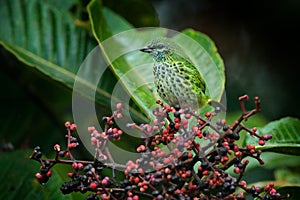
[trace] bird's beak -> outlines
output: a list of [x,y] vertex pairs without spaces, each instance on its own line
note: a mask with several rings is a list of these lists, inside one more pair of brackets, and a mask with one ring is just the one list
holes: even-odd
[[152,52],[152,48],[150,48],[147,46],[140,49],[140,51],[147,53],[151,53]]

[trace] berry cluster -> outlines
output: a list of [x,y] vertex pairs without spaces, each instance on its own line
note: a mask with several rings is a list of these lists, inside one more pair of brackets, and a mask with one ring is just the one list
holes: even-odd
[[[124,165],[116,163],[111,155],[107,144],[109,140],[120,140],[123,132],[115,126],[114,118],[122,118],[122,105],[118,104],[115,112],[109,117],[102,117],[105,124],[104,130],[100,132],[94,127],[87,128],[91,135],[91,143],[95,148],[94,161],[81,161],[74,158],[70,150],[78,146],[78,142],[71,134],[76,128],[75,124],[66,123],[68,144],[66,150],[61,150],[58,144],[53,147],[57,153],[55,159],[41,159],[40,147],[36,147],[30,158],[39,161],[41,165],[40,173],[35,174],[41,184],[47,182],[51,174],[51,168],[57,163],[71,164],[74,171],[69,173],[70,181],[62,184],[61,191],[65,194],[78,191],[83,193],[88,191],[92,192],[86,199],[101,199],[105,200],[112,199],[137,200],[141,198],[146,199],[161,200],[165,199],[196,200],[215,200],[219,199],[230,200],[246,200],[246,194],[262,200],[276,200],[287,199],[290,195],[282,195],[277,192],[272,182],[262,188],[255,186],[247,186],[246,181],[242,179],[249,161],[247,157],[255,158],[261,164],[265,163],[260,157],[262,152],[255,149],[254,145],[239,146],[236,142],[240,139],[240,134],[246,133],[258,138],[258,145],[264,145],[267,140],[271,139],[273,135],[259,135],[256,128],[248,128],[242,122],[261,110],[259,98],[255,97],[255,108],[249,111],[245,110],[244,103],[249,97],[245,95],[239,98],[242,114],[240,118],[231,125],[227,124],[225,120],[216,118],[221,111],[220,107],[215,107],[213,111],[205,113],[203,118],[196,111],[178,106],[171,107],[158,101],[159,106],[153,110],[155,118],[150,124],[127,124],[128,128],[136,129],[142,133],[141,137],[143,144],[139,145],[136,150],[141,155],[137,160],[130,160]],[[125,179],[119,182],[115,180],[114,172],[116,168],[123,169]],[[107,177],[102,172],[105,167],[112,170],[112,177]],[[244,192],[236,192],[239,187]]]

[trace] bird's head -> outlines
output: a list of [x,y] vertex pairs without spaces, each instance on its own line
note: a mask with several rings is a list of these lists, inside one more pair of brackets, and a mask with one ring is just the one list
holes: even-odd
[[168,60],[166,59],[170,59],[174,52],[174,51],[177,47],[174,43],[165,38],[158,38],[160,39],[155,39],[150,42],[147,46],[140,49],[140,51],[150,54],[156,62],[162,62]]

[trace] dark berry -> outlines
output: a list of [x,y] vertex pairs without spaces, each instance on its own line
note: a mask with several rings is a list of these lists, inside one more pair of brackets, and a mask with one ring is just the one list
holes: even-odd
[[226,181],[223,185],[223,189],[224,191],[229,190],[229,189],[231,185],[231,183],[227,182]]
[[47,174],[47,173],[49,169],[47,168],[40,168],[41,175],[42,174]]
[[209,165],[209,163],[207,162],[202,162],[201,165],[202,169],[206,169]]
[[40,159],[42,157],[42,153],[39,151],[35,154],[35,158]]
[[102,116],[102,121],[107,122],[107,117],[105,115],[103,118]]
[[85,171],[83,172],[87,172],[93,168],[94,167],[90,164],[89,164],[85,166],[83,170]]
[[184,152],[181,157],[181,160],[184,161],[188,159],[188,152]]
[[204,130],[203,133],[203,134],[204,137],[208,136],[209,132],[208,130]]
[[210,189],[206,188],[202,190],[204,191],[203,192],[205,195],[209,195],[210,193]]
[[176,184],[179,182],[179,176],[175,175],[173,177],[172,175],[171,182],[172,182]]
[[222,192],[218,192],[216,195],[217,198],[222,198],[223,197],[223,193]]
[[126,190],[124,191],[128,191],[131,190],[131,186],[129,185],[124,188]]
[[176,111],[179,111],[181,107],[179,106],[181,105],[175,105],[174,107]]
[[219,149],[219,153],[222,157],[223,156],[227,155],[227,148],[223,147],[220,147]]
[[239,140],[240,138],[239,134],[238,133],[234,133],[233,136],[234,141],[235,140]]
[[236,188],[236,186],[235,185],[231,185],[229,189],[230,194],[231,193],[235,192]]
[[181,113],[179,111],[175,111],[174,113],[174,117],[179,118]]
[[131,184],[129,180],[128,179],[124,179],[124,181],[122,183],[126,186],[130,186]]
[[223,127],[223,131],[225,131],[225,133],[228,129],[229,128],[228,125],[224,125]]
[[152,193],[153,196],[156,197],[161,193],[157,190],[154,190]]
[[44,165],[47,167],[51,166],[49,165],[51,164],[49,160],[45,160]]
[[167,188],[167,192],[168,194],[172,194],[176,189],[176,187],[174,186],[170,186],[172,187]]
[[162,178],[163,173],[160,171],[159,171],[154,174],[154,178]]
[[37,146],[33,149],[36,151],[40,151],[41,149],[41,147],[39,146]]
[[189,108],[185,108],[184,110],[184,114],[185,114],[189,113],[190,109]]
[[218,162],[218,161],[222,160],[221,159],[220,155],[216,155],[214,158],[214,160]]
[[171,122],[170,121],[169,126],[172,130],[173,129],[175,125],[175,123]]

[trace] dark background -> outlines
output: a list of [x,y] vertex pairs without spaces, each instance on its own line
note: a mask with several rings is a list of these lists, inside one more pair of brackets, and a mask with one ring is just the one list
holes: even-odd
[[256,96],[261,97],[262,107],[262,114],[270,120],[278,119],[285,116],[289,116],[300,117],[299,77],[298,73],[299,65],[299,43],[300,1],[296,0],[278,1],[264,0],[260,1],[246,0],[223,1],[213,0],[152,0],[153,5],[157,11],[161,26],[167,28],[180,31],[186,28],[193,28],[206,34],[214,41],[220,53],[224,60],[226,72],[226,93],[229,111],[234,111],[240,108],[236,100],[241,95],[247,93],[251,99]]

